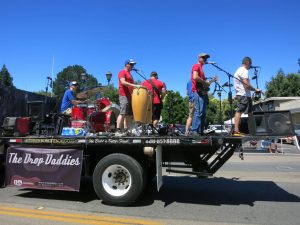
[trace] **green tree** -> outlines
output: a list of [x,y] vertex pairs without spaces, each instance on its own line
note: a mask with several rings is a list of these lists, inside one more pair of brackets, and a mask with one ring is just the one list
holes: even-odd
[[109,98],[111,102],[119,104],[119,93],[118,88],[116,88],[112,85],[114,84],[110,84],[106,90],[104,91],[103,96]]
[[162,118],[164,123],[171,124],[173,123],[178,124],[185,124],[187,116],[188,116],[188,99],[186,98],[182,98],[179,92],[168,91],[167,95],[164,100],[164,106],[162,112]]
[[[67,88],[68,90],[71,81],[76,81],[79,83],[81,91],[82,89],[87,90],[92,88],[98,85],[98,82],[96,78],[92,75],[87,73],[86,69],[79,65],[72,65],[74,66],[69,66],[65,68],[60,72],[57,74],[57,78],[53,81],[53,92],[55,96],[63,96],[64,93]],[[87,78],[87,80],[85,81],[81,80],[81,74],[86,74]]]
[[218,99],[213,97],[213,95],[209,95],[209,102],[207,108],[206,114],[205,127],[210,124],[218,124],[220,120],[219,118],[220,118],[219,101]]
[[0,72],[0,87],[13,86],[11,87],[15,86],[13,84],[13,79],[7,69],[5,65],[4,64]]
[[271,81],[266,83],[266,97],[281,97],[296,96],[300,96],[300,76],[299,74],[291,73],[287,75],[286,76],[282,69],[280,69],[275,77],[272,77]]
[[47,92],[43,90],[39,90],[41,91],[33,92],[33,93],[45,96],[50,97],[51,97],[51,92]]

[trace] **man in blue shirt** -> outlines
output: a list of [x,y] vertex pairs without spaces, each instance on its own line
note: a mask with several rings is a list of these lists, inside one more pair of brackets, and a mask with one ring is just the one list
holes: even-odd
[[188,117],[186,121],[186,130],[185,135],[188,135],[189,133],[192,122],[195,109],[194,104],[194,98],[192,90],[192,82],[190,79],[187,83],[186,92],[187,90],[187,95],[189,98],[189,113]]
[[78,88],[78,84],[76,81],[72,81],[74,82],[71,82],[70,89],[66,90],[63,97],[61,105],[61,113],[65,115],[71,115],[72,110],[72,106],[75,105],[82,104],[80,103],[85,103],[85,101],[76,100],[75,97],[75,93]]

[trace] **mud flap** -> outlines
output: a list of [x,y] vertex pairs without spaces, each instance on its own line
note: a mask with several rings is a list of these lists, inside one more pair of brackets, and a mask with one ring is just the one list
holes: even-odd
[[157,190],[159,193],[159,191],[163,184],[162,173],[162,146],[157,146],[156,149],[156,167],[157,175],[156,173],[157,177]]

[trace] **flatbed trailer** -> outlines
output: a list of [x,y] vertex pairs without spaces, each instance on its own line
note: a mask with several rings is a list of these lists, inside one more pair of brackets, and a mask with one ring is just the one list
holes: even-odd
[[[198,178],[212,176],[225,163],[242,144],[242,138],[227,136],[214,136],[193,138],[182,136],[162,136],[116,137],[109,134],[95,136],[38,136],[16,137],[0,137],[1,172],[6,177],[4,186],[6,185],[39,189],[64,190],[80,190],[66,185],[66,179],[80,185],[80,176],[92,176],[94,189],[97,196],[107,204],[125,206],[132,204],[141,194],[148,182],[157,176],[157,186],[158,192],[163,183],[162,174],[162,167],[166,167],[166,172],[194,175]],[[65,174],[55,181],[51,180],[62,168],[69,168],[72,175]],[[71,149],[77,156],[72,158]]]

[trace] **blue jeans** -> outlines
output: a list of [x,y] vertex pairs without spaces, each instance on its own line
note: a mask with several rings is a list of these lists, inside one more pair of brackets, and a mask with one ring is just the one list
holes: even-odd
[[194,92],[194,104],[195,110],[193,118],[191,132],[193,132],[202,133],[204,129],[204,125],[206,116],[206,111],[208,99],[208,96],[206,95],[201,95],[196,92]]

